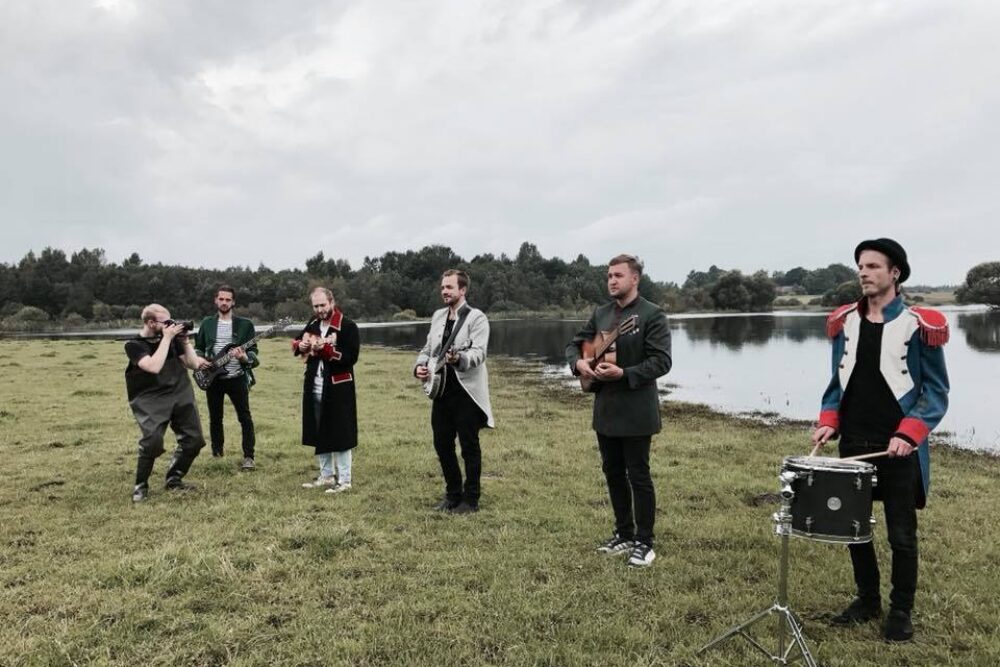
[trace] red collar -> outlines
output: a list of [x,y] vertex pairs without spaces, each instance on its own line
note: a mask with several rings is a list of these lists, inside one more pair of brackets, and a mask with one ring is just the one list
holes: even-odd
[[[330,327],[337,331],[341,330],[343,315],[342,311],[335,307],[334,313],[330,319],[328,323]],[[322,326],[323,322],[322,320],[319,325]]]

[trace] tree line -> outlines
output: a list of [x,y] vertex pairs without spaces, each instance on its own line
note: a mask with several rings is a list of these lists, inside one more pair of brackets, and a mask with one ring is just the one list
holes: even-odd
[[[312,286],[323,285],[333,289],[339,306],[358,320],[414,319],[428,317],[440,304],[437,287],[441,273],[448,268],[464,268],[471,277],[470,301],[488,313],[547,313],[560,316],[579,315],[606,299],[606,263],[594,264],[582,254],[572,261],[544,257],[533,244],[524,242],[515,256],[482,254],[466,260],[447,246],[438,245],[366,258],[357,269],[344,259],[327,258],[322,251],[305,260],[303,268],[273,270],[265,266],[210,269],[144,262],[135,252],[120,263],[109,261],[104,250],[83,248],[68,255],[61,249],[46,248],[37,254],[29,252],[16,264],[0,264],[0,325],[7,330],[37,330],[56,327],[70,328],[94,324],[109,326],[136,322],[143,306],[154,301],[167,306],[176,318],[196,319],[210,312],[218,285],[230,284],[237,290],[238,312],[264,322],[287,316],[303,321],[311,316],[307,295]],[[799,267],[783,272],[745,274],[713,265],[706,271],[691,271],[682,285],[657,281],[644,273],[640,287],[641,294],[671,312],[699,310],[762,312],[782,304],[781,295],[814,294],[823,305],[836,305],[861,297],[854,270],[841,263],[811,270]],[[978,281],[964,293],[974,299],[997,286],[989,277],[1000,274],[1000,263],[992,273],[976,267],[969,275]]]

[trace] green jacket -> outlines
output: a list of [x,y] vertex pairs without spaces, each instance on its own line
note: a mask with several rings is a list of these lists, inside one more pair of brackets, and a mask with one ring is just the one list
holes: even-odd
[[[218,322],[218,315],[204,318],[201,323],[195,337],[195,349],[197,354],[208,359],[213,358]],[[233,315],[233,343],[239,345],[248,341],[255,336],[255,328],[251,320]],[[256,384],[252,369],[259,365],[257,345],[253,344],[246,350],[247,360],[242,364],[245,377],[249,388]]]
[[617,365],[623,369],[624,375],[620,380],[598,383],[594,404],[592,427],[599,434],[614,437],[649,436],[660,431],[661,423],[657,378],[669,372],[672,364],[670,331],[666,316],[659,307],[639,296],[617,314],[615,301],[599,306],[585,325],[566,347],[566,358],[573,373],[577,375],[576,362],[581,358],[580,346],[583,341],[592,340],[598,331],[609,331],[632,315],[637,315],[636,327],[628,333],[619,336],[616,342]]

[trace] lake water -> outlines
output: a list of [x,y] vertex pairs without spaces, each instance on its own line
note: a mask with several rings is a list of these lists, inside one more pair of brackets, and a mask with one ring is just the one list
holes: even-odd
[[[680,315],[670,317],[673,348],[673,369],[660,382],[670,392],[668,400],[702,403],[732,413],[771,413],[794,419],[816,419],[820,398],[830,376],[830,346],[825,334],[825,318],[822,314],[775,313],[748,315]],[[949,440],[958,446],[1000,452],[1000,411],[995,383],[1000,376],[1000,312],[978,308],[945,309],[953,331],[945,351],[951,384],[949,411],[936,432],[949,432]],[[582,324],[577,321],[492,321],[490,353],[534,359],[543,363],[543,372],[571,377],[563,359],[563,348]],[[364,327],[361,332],[363,342],[416,350],[424,342],[429,324],[422,323],[385,327]]]

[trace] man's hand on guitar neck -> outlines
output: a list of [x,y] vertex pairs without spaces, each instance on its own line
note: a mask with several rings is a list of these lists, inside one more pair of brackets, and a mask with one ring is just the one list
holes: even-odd
[[233,358],[242,363],[246,362],[248,358],[245,352],[241,346],[232,349],[232,354]]

